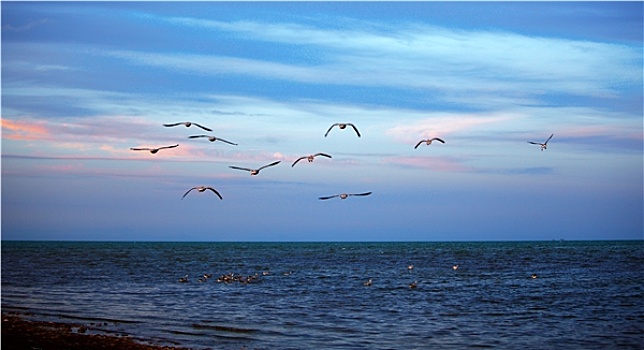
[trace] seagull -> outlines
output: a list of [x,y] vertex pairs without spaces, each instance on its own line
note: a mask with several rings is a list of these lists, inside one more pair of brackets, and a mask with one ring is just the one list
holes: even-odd
[[414,266],[412,265],[410,265],[407,267],[409,272],[411,272],[413,270]]
[[345,129],[347,126],[351,126],[355,131],[358,137],[361,137],[361,135],[355,125],[351,123],[335,123],[328,129],[324,136],[326,137],[334,126],[338,126],[340,130],[341,129]]
[[318,156],[323,156],[328,158],[332,158],[332,156],[324,153],[318,153],[310,155],[301,157],[296,160],[295,161],[292,165],[292,167],[301,160],[306,159],[307,159],[308,162],[313,162],[314,158]]
[[185,283],[189,282],[188,277],[189,275],[187,274],[183,277],[179,278],[179,282],[181,283]]
[[364,284],[364,286],[372,286],[372,279],[370,279],[362,284]]
[[445,141],[439,138],[435,137],[430,139],[425,139],[418,142],[414,148],[416,149],[417,148],[424,142],[427,144],[425,145],[431,145],[432,141],[438,141],[444,144],[445,142]]
[[174,148],[179,146],[179,144],[175,144],[175,145],[159,147],[157,148],[130,148],[130,150],[137,151],[150,151],[151,154],[156,154],[159,150],[163,149]]
[[234,166],[230,166],[228,167],[234,169],[238,170],[242,170],[249,171],[251,175],[258,175],[261,170],[268,167],[274,166],[280,163],[282,161],[275,161],[275,162],[265,165],[257,169],[252,169]]
[[413,281],[415,282],[412,282],[409,286],[410,289],[414,289],[417,288],[417,281]]
[[204,135],[193,135],[188,137],[192,139],[197,138],[203,138],[201,137],[209,138],[207,139],[211,142],[219,141],[233,145],[237,145],[237,144],[214,136]]
[[459,266],[460,265],[456,264],[452,266],[453,270],[458,270]]
[[172,127],[180,125],[185,125],[183,126],[189,127],[194,124],[196,126],[202,129],[207,131],[212,132],[212,130],[199,124],[192,122],[188,122],[190,121],[186,122],[181,122],[166,124],[162,124],[166,127]]
[[331,199],[337,197],[341,197],[339,198],[343,200],[351,196],[366,196],[371,194],[373,192],[365,192],[367,193],[349,194],[345,193],[328,196],[323,197],[319,197],[320,200],[324,200]]
[[182,199],[190,193],[191,191],[196,189],[197,190],[200,192],[205,192],[206,190],[210,190],[216,194],[220,199],[221,200],[223,199],[219,192],[213,188],[212,187],[202,186],[197,186],[199,187],[194,187],[187,191],[182,197]]
[[528,141],[528,143],[538,145],[540,145],[542,152],[545,149],[547,149],[547,144],[549,141],[554,135],[554,133],[548,137],[544,143],[541,143]]

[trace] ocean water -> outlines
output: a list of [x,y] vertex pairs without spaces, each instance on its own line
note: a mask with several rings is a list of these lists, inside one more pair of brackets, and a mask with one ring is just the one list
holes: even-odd
[[[469,348],[526,349],[644,349],[644,241],[591,241],[436,243],[195,243],[3,242],[1,248],[1,311],[23,313],[32,319],[86,324],[90,332],[127,336],[154,344],[190,347],[198,349],[414,349],[465,349]],[[215,281],[223,274],[258,275],[251,283]],[[205,273],[214,275],[203,283],[197,279]],[[189,282],[178,282],[187,273]],[[370,278],[372,286],[363,285]],[[417,281],[416,289],[408,286]]]

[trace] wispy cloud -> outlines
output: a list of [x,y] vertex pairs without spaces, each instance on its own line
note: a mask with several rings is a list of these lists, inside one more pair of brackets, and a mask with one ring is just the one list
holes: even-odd
[[[509,32],[453,29],[417,24],[410,24],[393,27],[376,24],[359,28],[350,26],[340,29],[331,29],[293,23],[266,23],[255,21],[226,22],[183,17],[166,17],[167,21],[174,24],[230,32],[251,40],[266,41],[279,44],[319,48],[324,54],[318,58],[322,63],[306,67],[271,63],[250,59],[233,60],[228,58],[189,56],[199,62],[194,64],[177,56],[165,57],[154,56],[146,62],[199,70],[203,72],[218,73],[218,68],[205,69],[205,62],[235,63],[239,66],[233,69],[250,74],[258,73],[276,78],[303,80],[325,83],[332,79],[337,84],[361,84],[436,89],[449,91],[516,92],[519,87],[534,94],[547,91],[590,96],[610,96],[615,94],[617,87],[623,84],[638,84],[642,54],[638,48],[621,45],[547,37],[533,37]],[[130,58],[143,61],[133,53],[129,53]],[[292,75],[285,75],[284,70],[291,71]]]
[[19,121],[2,118],[0,121],[0,125],[3,131],[2,136],[5,138],[13,140],[33,140],[42,139],[49,136],[50,132],[49,131],[42,121]]

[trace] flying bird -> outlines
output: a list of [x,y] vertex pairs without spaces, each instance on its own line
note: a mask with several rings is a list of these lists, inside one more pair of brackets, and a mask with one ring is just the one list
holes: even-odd
[[282,161],[275,161],[275,162],[265,165],[257,169],[253,169],[240,167],[234,166],[228,166],[233,169],[240,170],[249,171],[251,175],[258,175],[261,170],[268,167],[274,166],[280,163]]
[[187,191],[182,197],[182,199],[190,193],[191,191],[196,189],[197,190],[200,192],[204,192],[207,190],[209,190],[216,194],[220,199],[220,200],[224,200],[223,199],[219,192],[213,188],[212,187],[204,186],[196,186],[198,187],[194,187]]
[[219,141],[233,145],[237,145],[237,144],[214,136],[206,135],[193,135],[188,137],[192,139],[197,138],[209,138],[207,139],[211,142]]
[[175,144],[175,145],[159,147],[157,148],[130,148],[130,150],[137,151],[150,151],[151,154],[156,154],[159,150],[164,149],[174,148],[179,146],[179,144]]
[[545,149],[547,149],[547,144],[554,135],[554,133],[548,137],[544,143],[541,143],[528,141],[528,143],[538,145],[540,145],[542,152]]
[[192,125],[194,125],[202,129],[207,131],[212,132],[212,130],[199,124],[192,122],[188,122],[179,122],[175,123],[163,124],[163,126],[168,127],[172,127],[180,125],[185,125],[183,126],[189,127]]
[[324,136],[327,137],[327,136],[333,127],[338,126],[339,129],[344,129],[348,126],[351,126],[355,131],[358,137],[361,137],[361,135],[355,125],[351,123],[335,123],[328,129]]
[[310,155],[301,157],[296,160],[295,161],[292,165],[292,167],[301,160],[306,159],[307,159],[308,162],[313,162],[314,158],[318,156],[323,156],[328,158],[332,158],[332,156],[324,153],[318,153]]
[[438,141],[444,144],[445,142],[445,141],[439,138],[435,137],[434,138],[421,140],[415,145],[415,149],[419,147],[423,142],[427,144],[425,145],[432,145],[430,144],[434,141]]
[[345,193],[328,196],[323,197],[319,197],[320,200],[325,200],[334,198],[338,197],[343,200],[349,197],[350,196],[366,196],[371,194],[373,192],[368,192],[364,193],[350,194]]

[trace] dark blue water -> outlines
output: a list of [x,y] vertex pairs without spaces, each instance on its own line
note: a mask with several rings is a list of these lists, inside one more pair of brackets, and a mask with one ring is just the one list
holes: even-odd
[[[33,319],[86,324],[91,332],[125,335],[154,344],[219,349],[446,349],[480,348],[531,349],[644,349],[644,241],[586,242],[414,243],[117,243],[75,242],[4,242],[2,246],[2,312],[19,312]],[[260,276],[251,283],[217,283],[216,277],[229,273]],[[205,283],[197,280],[205,273],[214,274]],[[190,283],[177,281],[188,273]],[[417,289],[408,286],[416,280]],[[370,278],[373,286],[363,285]]]

